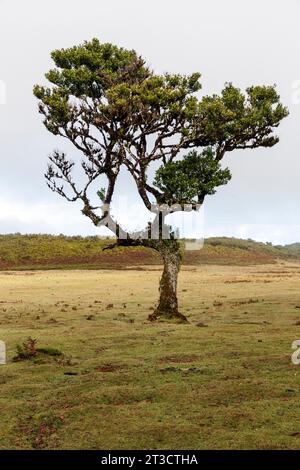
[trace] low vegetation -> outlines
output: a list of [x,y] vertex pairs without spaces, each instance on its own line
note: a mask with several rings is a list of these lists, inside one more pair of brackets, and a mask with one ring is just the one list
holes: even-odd
[[[179,276],[180,309],[188,318],[190,324],[149,323],[147,317],[157,298],[157,283],[162,267],[150,266],[144,270],[42,271],[0,272],[0,337],[7,345],[7,364],[0,367],[1,411],[0,448],[23,449],[220,449],[298,449],[300,444],[299,409],[300,369],[291,362],[291,343],[300,336],[300,311],[299,306],[300,264],[281,261],[273,264],[250,266],[184,266]],[[23,344],[23,351],[40,350],[32,359],[14,362],[17,345]],[[59,351],[62,355],[49,354],[52,350]]]
[[[0,270],[43,269],[76,268],[99,269],[125,269],[131,267],[147,265],[157,265],[161,264],[160,256],[152,250],[142,247],[120,247],[113,250],[102,250],[113,240],[96,237],[83,237],[77,236],[73,237],[42,235],[25,235],[16,234],[12,235],[0,235]],[[284,246],[274,246],[249,240],[221,237],[223,238],[210,238],[206,240],[202,250],[185,252],[184,264],[188,265],[209,264],[227,264],[244,265],[274,263],[278,259],[287,259],[300,258],[300,245],[296,244]]]
[[21,344],[17,344],[16,349],[16,354],[13,359],[14,362],[25,360],[29,360],[37,358],[42,355],[57,356],[63,356],[62,352],[55,348],[51,347],[37,347],[37,340],[29,337]]

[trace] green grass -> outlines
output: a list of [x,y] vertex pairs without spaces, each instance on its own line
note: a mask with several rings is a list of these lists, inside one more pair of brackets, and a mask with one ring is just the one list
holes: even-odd
[[100,252],[105,244],[110,243],[105,240],[97,237],[67,237],[63,235],[59,236],[43,235],[27,235],[13,234],[11,235],[0,235],[0,259],[4,262],[21,265],[30,262],[43,264],[50,260],[61,259],[71,259],[75,257],[85,259],[91,258]]
[[[1,409],[0,448],[23,449],[258,449],[297,449],[300,445],[299,405],[300,393],[300,368],[291,363],[291,342],[300,337],[300,327],[295,325],[300,319],[299,299],[300,265],[283,263],[274,265],[245,267],[212,266],[184,268],[180,275],[179,294],[181,311],[189,317],[190,323],[186,325],[147,322],[147,317],[156,300],[160,270],[152,268],[147,271],[59,271],[2,273],[0,287],[0,339],[6,340],[8,351],[8,364],[0,367]],[[30,336],[38,341],[36,346],[44,352],[28,360],[13,362],[17,344],[21,344]],[[62,355],[45,354],[58,350]]]
[[[161,263],[160,257],[152,250],[141,247],[121,248],[103,251],[104,247],[111,243],[112,239],[93,237],[74,237],[43,235],[25,235],[15,234],[13,235],[0,235],[0,270],[5,270],[74,269],[126,269],[133,266],[156,265]],[[271,245],[252,241],[232,238],[220,237],[207,239],[202,250],[192,251],[185,254],[184,263],[188,265],[208,264],[233,265],[244,265],[274,263],[278,258],[285,259],[292,258],[299,259],[299,251],[296,245],[281,247],[275,247]]]

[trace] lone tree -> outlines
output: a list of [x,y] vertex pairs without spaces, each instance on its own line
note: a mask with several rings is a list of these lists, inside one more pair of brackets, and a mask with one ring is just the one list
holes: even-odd
[[[220,95],[198,97],[197,92],[201,89],[199,72],[188,76],[168,74],[157,75],[147,67],[144,60],[133,50],[128,50],[94,39],[81,45],[51,52],[56,67],[45,75],[51,86],[34,86],[34,95],[39,99],[39,112],[43,115],[46,128],[53,134],[66,138],[82,155],[81,168],[84,178],[75,179],[73,174],[74,162],[68,159],[64,152],[56,151],[51,155],[46,176],[47,184],[52,190],[71,202],[81,201],[83,205],[82,211],[96,226],[105,225],[115,232],[116,243],[111,246],[145,246],[160,252],[164,262],[163,274],[160,283],[160,298],[157,308],[149,318],[153,320],[160,318],[186,321],[186,317],[178,311],[177,282],[181,256],[180,242],[164,219],[167,212],[160,207],[174,206],[170,211],[182,210],[184,204],[190,204],[191,209],[198,209],[206,195],[213,194],[218,186],[227,183],[230,178],[230,170],[221,168],[220,162],[226,153],[238,149],[250,149],[275,146],[279,139],[272,133],[289,111],[281,104],[275,86],[252,86],[244,93],[230,83],[226,84]],[[147,209],[155,213],[158,226],[156,237],[147,237],[144,232],[133,235],[124,231],[111,215],[110,206],[114,193],[116,181],[122,167],[129,171],[136,185],[137,191]],[[149,167],[160,164],[154,178],[149,177]],[[102,188],[97,180],[106,177],[106,187]],[[99,201],[95,205],[95,192]]]

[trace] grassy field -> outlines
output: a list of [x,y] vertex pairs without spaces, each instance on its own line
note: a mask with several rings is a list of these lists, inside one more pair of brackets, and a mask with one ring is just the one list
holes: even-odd
[[[124,269],[147,265],[161,265],[161,259],[155,251],[141,247],[119,248],[112,250],[102,250],[105,246],[112,243],[112,239],[101,238],[94,236],[87,237],[73,236],[74,237],[43,235],[34,234],[30,235],[13,234],[9,235],[0,235],[0,271],[9,269],[20,270],[53,269]],[[300,244],[296,243],[291,245],[281,246],[274,246],[270,244],[241,239],[222,237],[206,238],[203,249],[194,251],[186,251],[183,263],[189,265],[217,264],[222,265],[244,265],[274,263],[279,259],[300,259]]]
[[[147,317],[156,301],[160,268],[154,266],[138,270],[40,271],[0,272],[0,338],[6,342],[8,351],[8,364],[0,366],[1,408],[0,449],[25,449],[263,449],[298,449],[300,445],[299,403],[300,395],[300,367],[291,363],[291,342],[300,338],[300,298],[300,264],[283,261],[274,264],[251,266],[220,266],[184,267],[180,275],[179,292],[181,311],[189,317],[189,325],[149,324]],[[36,347],[41,349],[35,357],[14,362],[17,346],[30,337],[37,340]]]

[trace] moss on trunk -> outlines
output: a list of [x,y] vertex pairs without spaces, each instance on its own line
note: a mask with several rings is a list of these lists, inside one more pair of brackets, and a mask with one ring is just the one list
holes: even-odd
[[176,240],[159,240],[157,249],[163,258],[164,264],[163,272],[159,288],[160,296],[158,305],[156,309],[149,317],[149,321],[162,320],[171,320],[171,319],[182,322],[187,322],[187,318],[182,314],[178,310],[177,287],[178,275],[180,267],[181,257],[180,243]]

